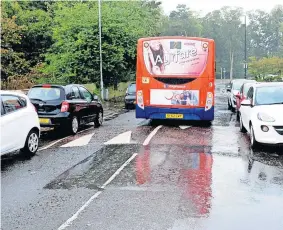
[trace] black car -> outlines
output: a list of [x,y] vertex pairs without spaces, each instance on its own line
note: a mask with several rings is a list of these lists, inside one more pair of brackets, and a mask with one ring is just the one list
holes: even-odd
[[93,122],[95,127],[99,127],[103,121],[103,108],[101,103],[97,95],[90,93],[86,88],[81,85],[72,84],[64,86],[60,85],[49,85],[37,85],[31,88],[28,93],[28,96],[35,107],[37,111],[40,121],[40,127],[46,127],[63,128],[63,131],[67,131],[73,134],[77,133],[80,126],[81,125]]
[[131,107],[134,107],[136,103],[136,85],[135,83],[131,83],[128,87],[126,92],[125,99],[125,108],[128,109]]

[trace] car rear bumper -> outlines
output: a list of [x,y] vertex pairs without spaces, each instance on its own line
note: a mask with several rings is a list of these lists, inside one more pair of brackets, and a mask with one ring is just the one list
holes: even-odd
[[[40,125],[42,127],[56,127],[66,125],[70,122],[70,113],[66,112],[62,113],[61,113],[54,115],[39,115]],[[48,119],[49,123],[45,122],[42,121],[46,119]]]

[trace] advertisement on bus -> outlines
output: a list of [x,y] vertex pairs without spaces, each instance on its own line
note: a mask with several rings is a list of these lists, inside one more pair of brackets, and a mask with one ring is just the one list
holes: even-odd
[[196,76],[200,76],[205,68],[207,63],[208,51],[208,43],[206,42],[196,40],[174,39],[174,42],[170,39],[159,39],[161,40],[144,41],[143,46],[144,62],[147,69],[151,74],[156,75],[179,75]]
[[160,89],[151,89],[150,92],[150,104],[153,105],[183,105],[198,106],[199,104],[199,90],[180,90]]

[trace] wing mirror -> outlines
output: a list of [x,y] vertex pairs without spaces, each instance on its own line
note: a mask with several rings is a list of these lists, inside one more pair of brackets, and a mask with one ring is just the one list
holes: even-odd
[[250,100],[246,99],[241,102],[241,106],[251,106],[252,104]]

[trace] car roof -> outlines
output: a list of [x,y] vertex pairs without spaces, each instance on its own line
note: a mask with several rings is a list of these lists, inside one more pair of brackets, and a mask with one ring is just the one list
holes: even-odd
[[276,86],[283,86],[283,82],[261,82],[257,84],[254,86],[257,88],[263,87]]
[[15,91],[11,90],[0,90],[0,94],[3,95],[12,95],[19,96],[24,97],[22,96],[26,97],[25,93],[19,90]]
[[49,86],[61,88],[64,88],[69,85],[64,86],[64,85],[50,84],[37,84],[39,85],[35,85],[32,87],[30,88],[41,87],[47,85]]

